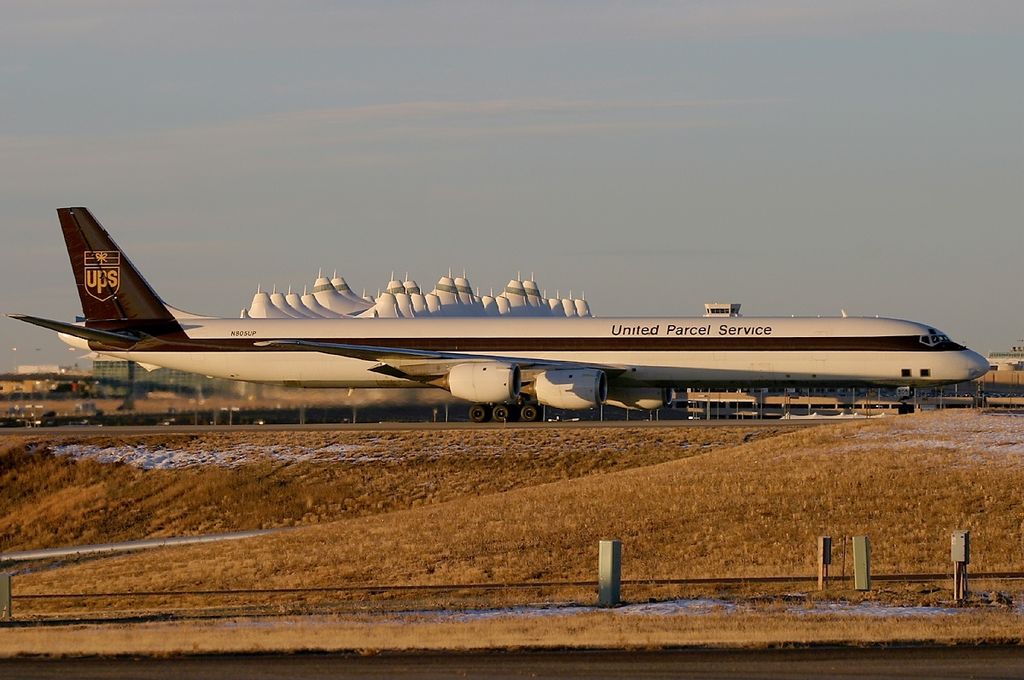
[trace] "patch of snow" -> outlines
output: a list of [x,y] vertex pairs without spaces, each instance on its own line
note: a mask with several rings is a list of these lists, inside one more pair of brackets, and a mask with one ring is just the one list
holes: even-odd
[[[567,605],[532,605],[474,610],[414,611],[401,612],[402,615],[417,615],[431,620],[450,621],[477,621],[504,618],[570,616],[605,611],[624,616],[700,616],[716,614],[748,613],[758,611],[757,603],[737,602],[712,598],[670,600],[650,603],[630,604],[611,609],[603,609],[595,606]],[[855,603],[841,602],[825,602],[808,605],[793,605],[780,610],[786,613],[801,615],[843,615],[882,618],[888,617],[905,618],[948,616],[973,611],[969,608],[888,605],[872,602]]]
[[192,450],[157,447],[152,448],[142,445],[99,446],[93,445],[67,444],[55,446],[51,449],[54,454],[79,459],[93,460],[102,463],[123,463],[143,469],[178,469],[201,466],[237,467],[246,464],[268,460],[278,462],[360,462],[364,460],[379,460],[387,457],[382,455],[370,458],[363,455],[361,445],[332,445],[318,448],[295,446],[241,444],[218,450]]
[[[575,604],[537,604],[484,609],[416,610],[384,611],[377,613],[365,613],[357,619],[345,621],[349,624],[377,625],[383,621],[408,622],[410,617],[418,621],[435,622],[469,622],[513,618],[529,618],[563,616],[575,616],[604,612],[620,616],[637,616],[660,617],[747,613],[763,611],[764,601],[734,601],[711,598],[692,598],[646,603],[630,604],[611,609]],[[771,612],[811,616],[834,615],[871,618],[896,618],[905,619],[947,617],[968,614],[978,610],[970,607],[917,606],[891,605],[875,602],[854,603],[838,601],[791,605]],[[222,624],[228,627],[273,627],[279,624],[274,620],[246,620],[229,621]],[[1015,604],[1011,611],[1024,619],[1024,593],[1018,593],[1014,599]],[[303,623],[320,622],[326,625],[337,624],[337,617],[303,617]]]
[[419,613],[433,620],[464,622],[517,617],[540,617],[578,615],[594,611],[594,608],[576,605],[528,605],[514,607],[471,610],[462,610],[422,612]]
[[613,610],[617,613],[625,615],[663,616],[686,615],[701,615],[715,613],[731,613],[739,609],[737,603],[725,600],[710,598],[700,598],[696,599],[684,599],[658,602],[627,605]]
[[880,448],[928,448],[960,451],[966,455],[977,454],[983,455],[1016,456],[1024,453],[1024,427],[1015,419],[1002,414],[952,413],[939,416],[901,418],[890,421],[890,427],[882,429],[865,429],[853,432],[848,442],[839,447],[837,451],[860,451]]
[[786,609],[786,613],[816,615],[829,614],[850,615],[879,618],[888,617],[908,618],[946,616],[961,613],[966,610],[950,607],[885,605],[869,602],[858,603],[838,602],[820,602],[808,607],[795,607]]
[[[396,448],[391,440],[370,437],[351,444],[338,443],[309,445],[241,443],[203,450],[199,447],[177,448],[146,444],[106,446],[83,444],[65,444],[52,447],[53,454],[106,463],[123,463],[144,469],[178,469],[208,465],[231,468],[257,462],[295,463],[302,462],[358,465],[400,461],[412,459],[435,461],[443,458],[456,456],[484,459],[502,458],[511,455],[508,447],[496,444],[490,445],[449,444],[445,442],[424,442],[421,446]],[[512,455],[533,455],[514,453]]]

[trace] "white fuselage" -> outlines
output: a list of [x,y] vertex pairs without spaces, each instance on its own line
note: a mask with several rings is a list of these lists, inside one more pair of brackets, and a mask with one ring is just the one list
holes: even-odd
[[[435,350],[480,355],[573,362],[617,367],[622,370],[608,378],[613,385],[662,387],[936,385],[975,379],[988,369],[988,362],[975,352],[951,343],[942,347],[929,346],[919,338],[938,335],[936,330],[916,322],[893,319],[853,317],[846,318],[664,317],[560,319],[541,318],[387,319],[230,319],[184,318],[179,320],[190,341],[197,341],[205,347],[138,351],[95,350],[107,356],[222,378],[300,387],[415,387],[421,384],[371,371],[379,363],[313,351],[255,351],[254,342],[288,339]],[[85,347],[83,340],[61,335],[68,344]]]

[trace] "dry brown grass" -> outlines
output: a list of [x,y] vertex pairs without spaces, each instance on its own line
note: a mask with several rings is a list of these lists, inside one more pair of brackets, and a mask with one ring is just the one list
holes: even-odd
[[[666,461],[738,443],[747,438],[771,437],[780,431],[690,428],[677,430],[549,430],[394,432],[279,432],[179,435],[61,437],[53,434],[4,439],[0,457],[0,551],[236,530],[312,524],[392,511]],[[52,456],[46,452],[57,443],[101,447],[141,446],[154,451],[171,449],[198,453],[230,450],[247,445],[276,448],[283,453],[334,446],[358,446],[371,460],[366,462],[316,463],[256,458],[235,470],[210,465],[179,470],[143,470],[130,466]]]
[[[598,539],[616,537],[623,540],[624,578],[742,576],[762,576],[813,572],[816,535],[871,535],[875,572],[942,572],[947,569],[949,530],[966,527],[973,531],[973,571],[1024,569],[1019,510],[1024,504],[1024,467],[1017,456],[968,456],[964,450],[945,447],[908,448],[885,436],[894,421],[802,430],[702,455],[649,466],[538,484],[487,495],[466,495],[451,501],[307,527],[288,533],[217,545],[198,545],[97,560],[17,577],[19,592],[269,587],[583,579],[594,579]],[[982,422],[973,414],[922,415],[901,423],[953,423],[964,433]]]
[[811,644],[935,643],[939,644],[1024,643],[1019,616],[999,611],[979,611],[948,616],[908,619],[850,616],[781,614],[768,612],[695,616],[644,616],[599,612],[571,616],[513,617],[468,621],[440,621],[427,617],[347,618],[319,617],[172,622],[168,623],[83,625],[0,629],[0,657],[20,655],[153,655],[319,651],[475,650],[521,648],[640,649],[686,646],[762,648]]

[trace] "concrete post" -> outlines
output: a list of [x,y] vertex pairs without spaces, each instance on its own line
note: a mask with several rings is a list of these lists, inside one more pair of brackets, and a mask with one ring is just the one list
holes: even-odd
[[871,588],[870,565],[870,543],[867,536],[853,536],[854,571],[855,589],[862,591],[869,591]]
[[621,579],[621,541],[617,540],[600,540],[599,555],[598,605],[602,607],[613,607],[620,604]]
[[827,584],[829,576],[829,570],[831,563],[832,540],[830,536],[820,536],[818,539],[818,584],[819,590],[824,590]]
[[8,620],[12,618],[12,579],[11,574],[5,573],[0,573],[0,620]]

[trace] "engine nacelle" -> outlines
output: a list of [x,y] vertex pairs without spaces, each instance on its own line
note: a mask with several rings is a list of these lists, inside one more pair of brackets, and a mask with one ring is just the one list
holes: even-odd
[[450,393],[458,398],[477,403],[502,403],[514,400],[519,394],[521,387],[521,374],[519,366],[493,362],[457,364],[449,372],[447,381]]
[[604,402],[607,397],[607,378],[604,372],[596,369],[557,369],[541,372],[536,377],[534,387],[537,400],[542,404],[563,409],[585,409],[592,408]]
[[652,410],[664,407],[670,404],[674,393],[670,388],[639,387],[635,388],[610,388],[606,403],[617,407],[631,409]]

